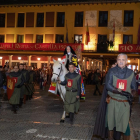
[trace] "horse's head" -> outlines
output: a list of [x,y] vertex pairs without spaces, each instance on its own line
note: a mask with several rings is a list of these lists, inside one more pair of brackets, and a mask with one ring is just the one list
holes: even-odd
[[62,65],[63,65],[61,61],[59,61],[53,60],[54,64],[53,65],[53,74],[51,80],[52,82],[56,82],[58,77],[59,77],[61,72],[62,72]]

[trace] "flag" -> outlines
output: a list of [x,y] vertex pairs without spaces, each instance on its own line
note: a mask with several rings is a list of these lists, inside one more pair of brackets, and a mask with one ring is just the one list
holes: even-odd
[[137,44],[140,45],[140,23],[139,23],[138,36]]
[[88,23],[87,24],[87,28],[86,32],[85,45],[88,45],[88,42],[90,42],[90,38],[89,34]]
[[66,22],[66,42],[69,43],[68,40],[68,30],[67,23],[67,19]]
[[115,35],[115,21],[114,19],[113,30],[113,41],[114,43]]

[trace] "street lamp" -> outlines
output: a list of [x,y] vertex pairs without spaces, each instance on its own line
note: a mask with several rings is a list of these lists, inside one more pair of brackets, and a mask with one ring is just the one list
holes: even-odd
[[58,58],[58,61],[61,61],[61,58]]
[[128,60],[128,63],[130,63],[130,60]]
[[18,57],[18,60],[21,60],[21,57]]

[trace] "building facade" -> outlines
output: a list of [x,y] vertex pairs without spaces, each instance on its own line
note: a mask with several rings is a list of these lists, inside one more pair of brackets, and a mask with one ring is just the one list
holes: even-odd
[[[107,70],[111,64],[115,62],[116,57],[120,51],[119,44],[137,44],[138,38],[138,32],[140,20],[140,2],[136,1],[129,2],[125,1],[119,2],[115,1],[112,3],[107,1],[95,3],[95,1],[91,2],[81,2],[77,1],[73,2],[63,2],[57,3],[55,2],[30,3],[26,2],[22,3],[1,3],[0,8],[0,46],[4,44],[13,43],[61,43],[59,44],[68,43],[83,43],[84,47],[81,60],[79,61],[83,69],[94,69],[99,68],[102,70]],[[19,62],[18,58],[24,61],[32,63],[32,65],[36,63],[38,67],[42,67],[41,63],[53,63],[53,58],[57,59],[62,57],[63,53],[62,51],[48,51],[50,50],[42,51],[24,51],[16,49],[10,50],[1,48],[0,51],[1,65],[8,61],[12,64],[12,62]],[[125,53],[127,53],[129,58],[130,68],[135,69],[140,69],[139,53],[129,51]],[[87,23],[89,28],[90,42],[85,46],[85,39],[87,27]],[[110,42],[114,40],[114,47]],[[38,61],[37,58],[42,58]]]

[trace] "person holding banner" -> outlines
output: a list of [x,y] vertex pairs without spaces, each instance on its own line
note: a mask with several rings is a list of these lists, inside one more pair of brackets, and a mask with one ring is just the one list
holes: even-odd
[[9,76],[7,78],[7,91],[9,102],[12,106],[13,107],[12,112],[13,110],[16,115],[17,112],[17,105],[19,105],[20,101],[20,96],[21,88],[24,83],[24,79],[23,74],[19,71],[19,67],[18,66],[14,66],[14,72],[11,72]]

